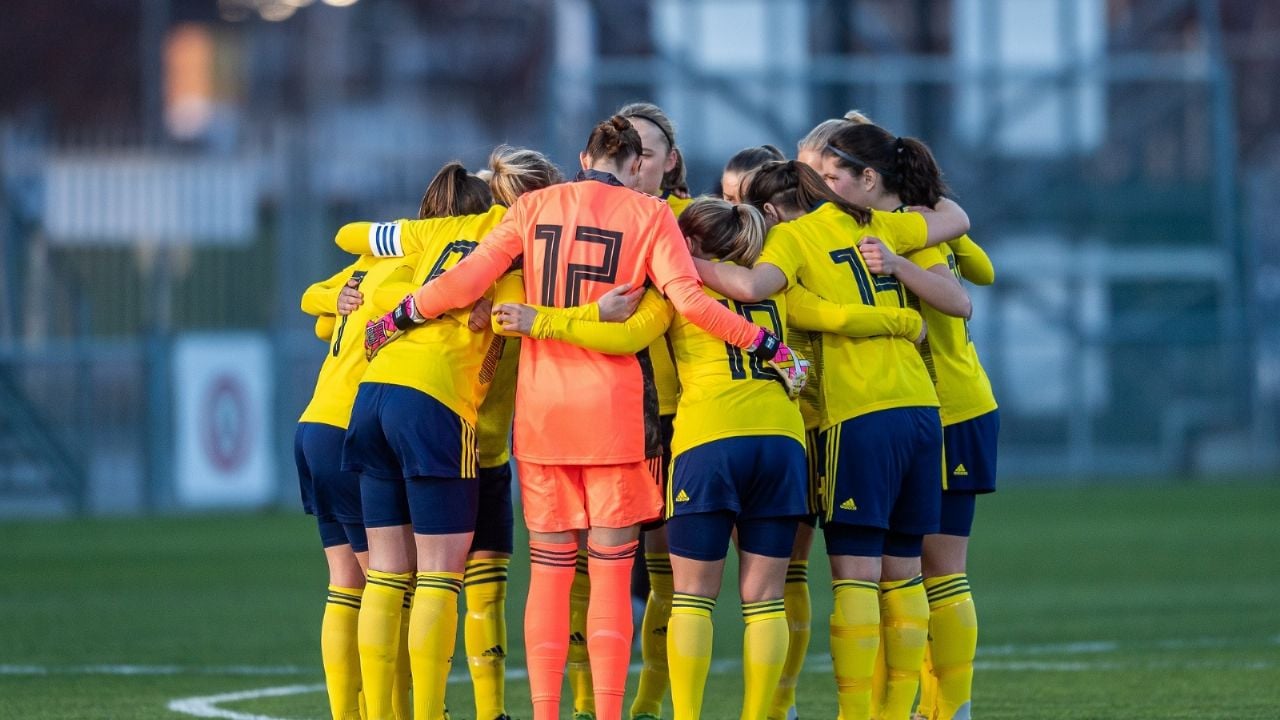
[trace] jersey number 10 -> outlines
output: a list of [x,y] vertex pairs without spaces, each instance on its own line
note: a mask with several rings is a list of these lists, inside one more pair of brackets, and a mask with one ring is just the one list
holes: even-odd
[[[779,379],[776,372],[771,368],[766,367],[760,359],[733,344],[725,342],[731,379],[737,380],[748,379],[747,368],[750,367],[750,378],[758,380],[772,380]],[[778,336],[782,337],[780,313],[774,300],[767,300],[751,303],[739,303],[720,299],[721,303],[747,320],[765,327]],[[760,322],[752,313],[763,313],[767,315],[767,322]]]

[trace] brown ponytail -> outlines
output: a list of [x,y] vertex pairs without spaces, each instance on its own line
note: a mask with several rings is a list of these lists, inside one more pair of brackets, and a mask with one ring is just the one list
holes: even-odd
[[766,232],[763,216],[754,208],[746,204],[735,205],[719,198],[704,197],[696,200],[687,207],[678,219],[678,223],[692,249],[700,255],[732,262],[746,266],[754,265],[762,250]]
[[823,202],[830,202],[850,216],[860,225],[865,225],[872,219],[869,209],[848,202],[833,192],[818,173],[808,166],[797,161],[769,162],[751,174],[750,181],[743,190],[743,201],[762,211],[766,203],[805,213],[809,212]]
[[521,194],[562,182],[563,178],[559,170],[552,162],[539,152],[529,149],[517,148],[507,145],[500,145],[490,154],[488,171],[489,175],[488,181],[494,200],[499,204],[510,207]]
[[487,184],[479,178],[469,174],[464,166],[458,161],[453,161],[446,164],[439,170],[426,189],[420,205],[419,219],[478,214],[486,212],[493,205],[493,199]]
[[873,124],[849,124],[833,134],[829,139],[825,154],[836,159],[837,165],[857,174],[869,167],[879,173],[886,190],[897,195],[904,204],[934,207],[949,191],[931,152],[925,144],[917,139],[908,137],[900,138]]
[[620,166],[630,157],[640,157],[643,151],[639,135],[626,118],[619,115],[615,115],[595,126],[590,136],[584,153],[594,163],[604,160],[609,160]]

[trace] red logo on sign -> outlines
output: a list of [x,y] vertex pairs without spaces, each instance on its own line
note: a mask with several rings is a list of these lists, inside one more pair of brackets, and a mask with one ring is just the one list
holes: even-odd
[[239,469],[248,460],[251,418],[245,389],[236,377],[226,374],[216,375],[206,393],[199,417],[202,425],[203,448],[212,465],[221,472],[229,474]]

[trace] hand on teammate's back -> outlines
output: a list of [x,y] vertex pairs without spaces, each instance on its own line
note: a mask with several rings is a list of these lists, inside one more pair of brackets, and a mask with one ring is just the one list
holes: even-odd
[[894,275],[895,265],[899,258],[894,252],[883,244],[878,237],[868,236],[857,245],[870,273],[884,275]]
[[778,353],[766,363],[776,371],[788,393],[789,398],[796,399],[806,386],[809,375],[810,362],[796,353],[785,345],[780,345]]
[[363,304],[363,294],[357,289],[359,286],[359,281],[353,278],[347,281],[346,285],[341,289],[337,299],[337,314],[345,316],[353,312]]
[[922,316],[921,321],[921,329],[918,337],[913,341],[915,345],[919,346],[924,342],[927,337],[927,322]]
[[503,330],[509,332],[515,332],[526,336],[530,335],[537,313],[535,309],[527,305],[516,303],[505,303],[494,308],[493,313]]
[[489,316],[493,307],[492,300],[486,297],[481,297],[472,307],[469,319],[469,328],[473,331],[478,332],[482,332],[491,326]]
[[807,383],[810,363],[784,343],[779,336],[764,328],[760,328],[758,337],[749,350],[753,356],[762,361],[774,370],[792,399],[797,398]]
[[622,322],[628,319],[636,310],[643,295],[644,287],[632,288],[631,283],[625,283],[607,292],[597,302],[600,321],[609,322]]

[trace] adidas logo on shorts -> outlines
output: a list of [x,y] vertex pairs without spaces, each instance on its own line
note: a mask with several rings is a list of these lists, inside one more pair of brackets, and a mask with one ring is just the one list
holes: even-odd
[[683,489],[677,494],[675,501],[679,503],[687,502],[691,499]]
[[501,645],[495,645],[495,646],[486,650],[482,653],[482,657],[486,657],[505,658],[506,656],[505,652]]
[[959,464],[952,471],[953,475],[958,476],[967,476],[968,472],[963,464]]
[[852,498],[849,498],[842,502],[839,507],[844,510],[855,511],[858,509]]

